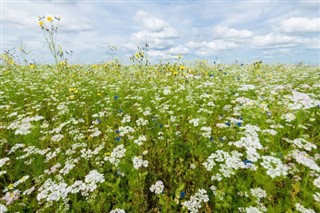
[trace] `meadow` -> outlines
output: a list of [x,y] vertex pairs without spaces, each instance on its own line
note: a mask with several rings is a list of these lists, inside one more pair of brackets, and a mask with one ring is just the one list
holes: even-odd
[[320,69],[316,66],[297,65],[239,64],[226,65],[210,63],[206,61],[195,61],[187,66],[180,62],[149,65],[140,64],[126,65],[115,62],[92,65],[34,65],[30,66],[2,65],[0,71],[0,185],[1,194],[0,212],[109,212],[113,213],[134,212],[275,212],[320,212]]

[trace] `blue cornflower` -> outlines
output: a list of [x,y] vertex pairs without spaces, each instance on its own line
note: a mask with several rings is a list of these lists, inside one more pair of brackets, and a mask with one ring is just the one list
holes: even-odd
[[96,118],[97,123],[100,124],[101,122],[102,121],[98,118],[97,120]]
[[228,126],[231,126],[230,122],[228,122],[224,123]]
[[120,132],[120,130],[116,130],[116,133],[119,134]]
[[115,139],[116,141],[120,141],[121,139],[121,137],[116,137]]
[[180,192],[180,197],[181,199],[185,197],[186,195],[187,194],[183,191]]
[[124,111],[120,108],[118,111],[118,113],[122,113]]
[[214,140],[212,136],[210,136],[210,142],[212,142]]
[[163,128],[163,125],[161,124],[158,126],[161,128]]
[[115,99],[113,100],[118,100],[119,96],[117,95],[113,97]]
[[248,161],[247,159],[243,161],[245,165],[249,164],[253,164],[253,162],[249,160]]
[[237,125],[239,127],[241,127],[242,123],[240,122],[238,122]]

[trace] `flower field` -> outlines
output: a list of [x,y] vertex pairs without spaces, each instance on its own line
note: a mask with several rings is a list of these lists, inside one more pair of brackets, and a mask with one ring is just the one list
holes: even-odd
[[320,212],[320,68],[315,66],[293,65],[232,65],[210,64],[199,60],[188,67],[177,64],[139,65],[104,64],[96,65],[49,66],[42,65],[30,66],[1,66],[0,71],[0,212],[157,212]]

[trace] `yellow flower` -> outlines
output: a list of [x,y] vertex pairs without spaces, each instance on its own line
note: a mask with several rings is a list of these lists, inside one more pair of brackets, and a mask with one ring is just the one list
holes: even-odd
[[35,67],[35,65],[34,64],[30,64],[29,67],[30,69],[34,69]]
[[38,23],[41,28],[45,27],[44,26],[44,22],[43,21],[39,21]]
[[45,19],[47,19],[47,21],[52,22],[53,20],[51,16],[49,16]]

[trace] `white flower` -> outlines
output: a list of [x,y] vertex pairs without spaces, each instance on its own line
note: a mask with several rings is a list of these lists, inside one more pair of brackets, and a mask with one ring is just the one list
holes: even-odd
[[125,155],[126,149],[125,149],[123,144],[121,144],[114,148],[110,156],[108,158],[108,156],[104,158],[105,161],[109,161],[112,164],[116,166],[120,163],[120,159],[124,157]]
[[2,204],[0,204],[0,213],[4,213],[8,211],[6,210],[8,210],[6,206]]
[[111,211],[109,212],[112,213],[125,213],[125,210],[117,208]]
[[280,117],[283,119],[287,122],[291,122],[291,121],[295,120],[296,116],[292,113],[288,113]]
[[7,162],[11,160],[7,157],[4,158],[0,159],[0,168]]
[[320,202],[320,193],[318,192],[316,192],[313,196],[315,201],[318,202]]
[[85,180],[86,183],[92,183],[90,182],[99,183],[103,183],[105,180],[103,174],[101,174],[95,170],[91,170],[93,171],[90,171],[88,175],[86,175]]
[[306,152],[304,152],[297,150],[293,150],[291,155],[294,157],[297,162],[305,166],[306,166],[312,170],[319,172],[320,172],[320,168],[314,160],[310,158]]
[[139,157],[135,157],[132,159],[134,168],[138,170],[140,167],[148,167],[148,162],[147,160],[143,160],[141,156],[137,156]]
[[270,156],[264,156],[262,157],[263,161],[260,163],[266,170],[267,168],[267,173],[270,177],[274,178],[278,176],[283,176],[287,175],[289,168],[288,166],[283,164],[280,159]]
[[165,87],[164,91],[163,89],[163,94],[166,95],[170,94],[171,92],[170,88],[169,87]]
[[197,213],[198,211],[201,207],[201,203],[204,202],[208,202],[209,200],[209,198],[207,194],[206,190],[202,189],[199,189],[198,192],[194,193],[196,194],[191,196],[189,201],[186,201],[181,204],[188,209],[191,213]]
[[246,213],[261,213],[261,212],[258,208],[254,207],[248,207],[244,210],[246,210]]
[[314,179],[314,181],[313,182],[316,187],[320,189],[320,175],[318,178]]
[[51,139],[53,142],[57,142],[61,141],[64,137],[64,135],[60,134],[56,134],[58,135],[54,135]]
[[198,126],[199,124],[199,119],[193,119],[189,120],[189,123],[195,125],[193,126]]
[[314,210],[305,208],[304,206],[299,203],[296,203],[295,206],[297,210],[298,211],[304,213],[316,213]]
[[150,191],[155,193],[156,194],[161,194],[163,192],[164,188],[163,182],[160,180],[155,183],[156,184],[151,185],[150,190]]
[[254,188],[250,189],[250,191],[253,196],[258,198],[258,200],[267,196],[266,191],[262,189],[260,187],[258,188]]

